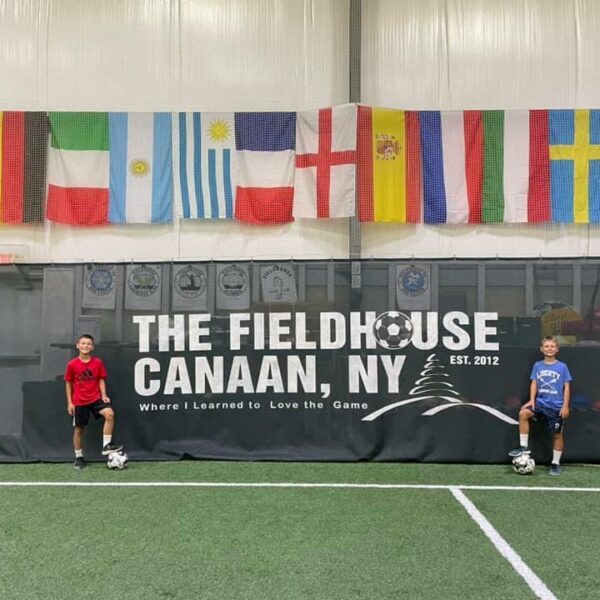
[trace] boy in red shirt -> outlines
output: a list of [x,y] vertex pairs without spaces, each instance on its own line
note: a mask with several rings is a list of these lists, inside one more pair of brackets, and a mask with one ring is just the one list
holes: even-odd
[[104,420],[103,433],[103,447],[102,454],[106,455],[121,450],[122,446],[112,442],[112,435],[114,427],[114,413],[107,395],[105,380],[107,372],[101,360],[91,355],[94,348],[94,340],[91,335],[85,334],[77,339],[76,347],[79,352],[79,356],[71,360],[67,365],[64,377],[66,384],[67,410],[69,415],[73,416],[74,431],[73,440],[75,455],[74,468],[83,469],[86,465],[83,455],[83,434],[91,413],[97,419],[103,416]]

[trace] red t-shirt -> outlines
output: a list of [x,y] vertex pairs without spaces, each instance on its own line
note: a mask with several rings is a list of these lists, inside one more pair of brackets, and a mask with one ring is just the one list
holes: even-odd
[[92,356],[89,362],[84,362],[78,357],[72,359],[67,365],[64,380],[73,382],[73,392],[72,399],[73,405],[86,405],[101,399],[101,393],[98,380],[107,378],[107,372],[102,362],[99,358]]

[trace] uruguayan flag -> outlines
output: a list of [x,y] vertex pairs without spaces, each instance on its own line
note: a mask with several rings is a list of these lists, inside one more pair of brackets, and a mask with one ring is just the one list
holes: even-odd
[[176,113],[173,135],[176,210],[179,217],[186,219],[232,219],[234,214],[235,182],[235,122],[234,113],[194,113]]

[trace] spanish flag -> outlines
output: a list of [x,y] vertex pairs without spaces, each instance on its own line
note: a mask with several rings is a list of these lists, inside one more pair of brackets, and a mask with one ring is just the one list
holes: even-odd
[[421,199],[422,193],[420,136],[418,112],[398,110],[358,106],[357,169],[359,212],[359,220],[365,222],[386,222],[417,223],[421,222]]

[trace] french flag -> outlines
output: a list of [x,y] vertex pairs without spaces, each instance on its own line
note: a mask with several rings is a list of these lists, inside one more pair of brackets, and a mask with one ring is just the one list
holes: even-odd
[[235,203],[235,216],[237,220],[255,224],[270,224],[290,222],[294,220],[292,213],[294,190],[296,112],[250,112],[235,114],[236,157],[238,173]]

